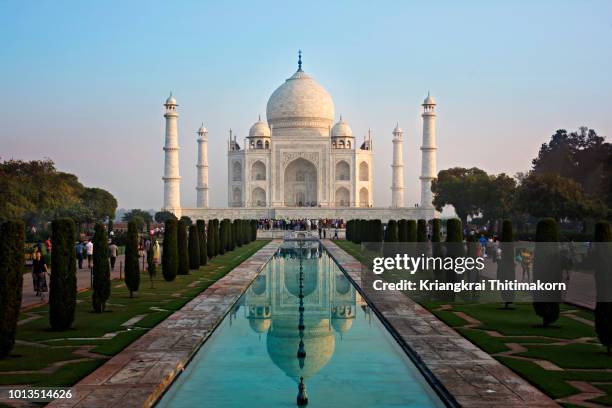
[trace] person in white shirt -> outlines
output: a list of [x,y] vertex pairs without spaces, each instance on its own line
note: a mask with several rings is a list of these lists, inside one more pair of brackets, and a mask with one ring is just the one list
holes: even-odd
[[85,246],[86,250],[87,260],[88,264],[88,268],[90,268],[92,267],[93,247],[93,242],[92,244],[91,240],[88,240]]

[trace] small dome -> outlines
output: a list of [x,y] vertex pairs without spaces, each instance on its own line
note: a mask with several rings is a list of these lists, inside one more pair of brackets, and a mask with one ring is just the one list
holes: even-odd
[[353,318],[333,318],[331,322],[331,324],[335,331],[339,333],[344,333],[348,332],[351,328],[353,323]]
[[340,117],[340,120],[333,127],[331,133],[333,138],[334,137],[352,137],[352,131],[348,124]]
[[260,120],[259,120],[254,124],[253,124],[249,131],[249,137],[270,137],[271,133],[269,126],[264,122]]
[[176,100],[172,94],[172,92],[169,97],[167,99],[165,103],[167,105],[177,105],[177,101]]
[[394,127],[393,133],[403,133],[403,131],[401,127],[399,127],[399,123],[397,123],[395,129]]
[[428,95],[425,100],[424,99],[423,105],[436,105],[435,99],[429,94]]
[[249,324],[252,330],[260,334],[266,333],[270,327],[271,323],[271,319],[267,318],[253,318],[249,319]]
[[198,130],[197,132],[198,134],[202,134],[207,133],[207,129],[205,128],[203,124],[202,124]]

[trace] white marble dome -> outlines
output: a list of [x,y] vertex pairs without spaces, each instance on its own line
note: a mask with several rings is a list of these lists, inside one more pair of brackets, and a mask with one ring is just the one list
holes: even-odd
[[334,118],[334,105],[331,96],[324,88],[303,71],[299,70],[272,93],[267,104],[267,119],[269,124],[275,128],[309,127],[328,128],[332,125]]
[[169,97],[167,99],[165,103],[167,105],[177,105],[177,102],[175,98],[171,93]]
[[251,127],[249,131],[249,137],[270,137],[271,133],[269,126],[264,122],[260,120],[256,121]]
[[423,103],[423,105],[436,105],[435,99],[429,94],[428,95],[425,99]]
[[333,127],[331,131],[332,138],[333,137],[352,137],[352,130],[348,124],[340,117],[340,120]]

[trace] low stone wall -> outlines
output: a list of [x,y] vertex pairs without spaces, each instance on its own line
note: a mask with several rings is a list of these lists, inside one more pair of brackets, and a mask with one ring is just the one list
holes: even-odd
[[431,219],[435,217],[435,210],[415,207],[407,208],[397,208],[375,207],[368,208],[346,207],[279,207],[275,208],[261,207],[251,207],[249,208],[184,208],[173,211],[179,217],[183,215],[190,217],[192,220],[203,219],[252,219],[340,219],[348,220],[353,219],[381,219],[384,223],[391,219]]

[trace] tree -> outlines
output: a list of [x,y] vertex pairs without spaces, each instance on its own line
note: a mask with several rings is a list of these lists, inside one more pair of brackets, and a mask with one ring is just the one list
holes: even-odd
[[[462,225],[460,220],[456,218],[447,219],[447,233],[445,247],[446,245],[446,253],[448,257],[456,259],[464,256],[463,242]],[[446,282],[456,282],[457,274],[454,270],[446,270]],[[454,291],[446,291],[445,294],[447,300],[454,300]]]
[[595,311],[595,330],[599,340],[604,347],[606,347],[608,355],[611,355],[612,343],[612,262],[610,258],[612,237],[612,233],[610,225],[607,221],[599,221],[595,227],[594,247],[595,269],[595,278],[597,294],[597,301]]
[[178,275],[185,275],[189,274],[189,250],[187,232],[187,226],[183,220],[179,220],[178,225],[177,233],[178,251]]
[[137,231],[142,231],[146,224],[147,232],[150,228],[150,226],[153,221],[153,218],[149,212],[139,209],[132,209],[124,214],[122,218],[123,222],[136,221]]
[[407,220],[407,227],[406,242],[416,242],[417,240],[417,225],[415,220]]
[[85,207],[89,209],[91,214],[92,220],[96,222],[104,222],[108,220],[112,220],[114,218],[117,207],[117,201],[114,196],[107,191],[99,188],[85,188],[81,195],[81,199]]
[[206,225],[204,220],[197,220],[196,224],[198,233],[199,243],[200,265],[203,266],[207,264],[208,255],[207,252],[207,244],[206,229]]
[[155,213],[154,218],[157,223],[164,223],[169,219],[177,219],[175,215],[172,213],[168,211],[160,211]]
[[[536,227],[536,242],[533,265],[533,269],[534,281],[551,282],[560,282],[561,278],[559,252],[558,244],[556,244],[559,240],[559,228],[557,222],[551,218],[546,218],[539,221]],[[551,292],[535,292],[533,306],[535,313],[543,319],[543,328],[548,326],[559,318],[560,309],[559,304],[559,296]]]
[[437,179],[433,180],[431,189],[434,194],[434,198],[433,203],[437,210],[441,211],[444,206],[449,205],[453,206],[457,215],[460,219],[463,225],[466,225],[468,216],[473,216],[479,214],[482,210],[483,203],[487,200],[490,181],[489,175],[484,171],[475,167],[469,169],[456,167],[449,169],[440,171],[438,175]]
[[408,229],[408,220],[405,219],[401,219],[397,221],[398,229],[398,241],[401,242],[409,242],[408,239],[408,234],[409,236]]
[[385,235],[385,242],[389,242],[390,243],[394,242],[398,242],[399,239],[398,234],[398,230],[397,221],[395,220],[389,220],[387,224],[387,227]]
[[580,185],[573,181],[557,174],[547,173],[542,175],[531,173],[523,179],[517,193],[517,202],[524,211],[535,217],[552,217],[556,220],[567,218],[576,220],[600,215],[605,211],[601,201],[585,196]]
[[258,224],[257,220],[250,220],[250,238],[249,242],[254,241],[258,238],[257,237]]
[[135,221],[131,219],[128,223],[125,252],[125,283],[130,293],[130,298],[133,298],[133,293],[138,291],[140,282],[139,256],[138,247],[138,228]]
[[424,219],[419,219],[417,223],[417,236],[416,241],[419,242],[427,242],[428,238],[427,233],[427,221]]
[[215,228],[213,219],[209,219],[208,223],[207,234],[207,250],[208,258],[211,259],[216,255],[216,248],[214,228]]
[[0,359],[7,357],[14,346],[18,319],[21,307],[23,283],[23,277],[22,268],[25,263],[24,252],[25,229],[23,221],[8,221],[0,225]]
[[175,279],[178,272],[178,241],[177,237],[178,223],[176,219],[170,218],[165,221],[162,260],[162,271],[165,281],[172,281]]
[[200,253],[199,234],[198,229],[196,225],[191,225],[189,228],[189,267],[194,270],[198,270],[200,266]]
[[501,174],[489,176],[489,180],[484,200],[480,205],[480,207],[484,221],[495,221],[511,215],[513,211],[514,198],[516,193],[516,180],[502,172]]
[[74,221],[68,218],[62,218],[52,221],[52,258],[50,279],[49,312],[50,323],[53,330],[62,331],[70,328],[74,320],[76,305],[77,282],[76,275],[76,254],[74,248],[74,243],[76,239],[76,229]]
[[193,222],[190,217],[186,216],[181,216],[179,220],[180,221],[181,221],[185,224],[186,228],[190,227],[193,223]]
[[222,219],[219,228],[220,245],[219,248],[219,254],[223,255],[225,252],[228,246],[228,237],[229,239],[228,228],[227,219]]
[[92,302],[93,308],[96,313],[100,313],[105,311],[106,302],[110,296],[111,289],[109,255],[109,246],[106,231],[104,225],[97,222],[94,228],[93,247],[93,285]]
[[[501,281],[511,281],[515,280],[514,248],[514,235],[511,221],[506,219],[502,223],[501,246],[501,258],[497,265],[497,278]],[[505,303],[505,308],[507,309],[510,303],[514,302],[515,296],[514,291],[502,291],[501,296]]]
[[153,242],[151,242],[147,250],[147,270],[150,278],[151,288],[153,288],[153,284],[154,278],[156,274],[155,251]]

